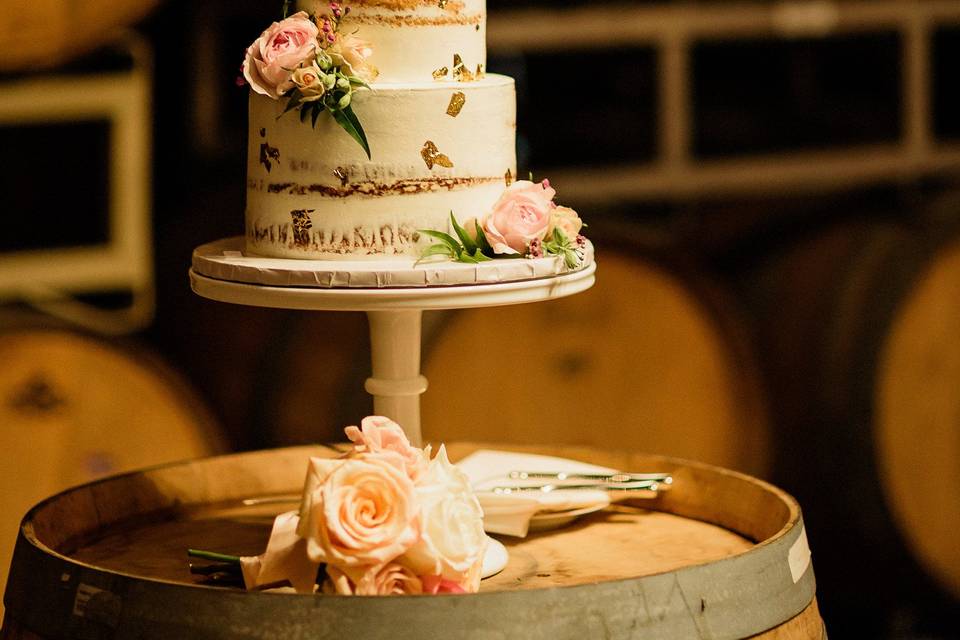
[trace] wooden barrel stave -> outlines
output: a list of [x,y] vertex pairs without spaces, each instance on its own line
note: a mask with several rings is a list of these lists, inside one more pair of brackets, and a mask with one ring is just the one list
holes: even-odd
[[[820,603],[833,630],[840,634],[884,635],[894,625],[914,624],[934,634],[955,627],[960,574],[954,531],[960,522],[960,475],[955,473],[956,423],[950,416],[960,415],[956,392],[960,358],[954,330],[960,310],[960,297],[954,293],[960,273],[957,233],[940,226],[935,234],[923,234],[914,226],[855,217],[815,230],[738,277],[756,321],[776,432],[773,480],[803,501],[813,538],[831,540],[818,552],[818,575],[829,588]],[[859,571],[849,571],[851,557],[865,558]]]
[[[618,512],[600,513],[567,530],[511,541],[512,563],[502,575],[485,582],[479,595],[459,598],[356,598],[271,595],[195,586],[169,535],[137,536],[157,522],[175,528],[189,522],[198,547],[214,542],[248,546],[223,550],[252,553],[262,547],[270,528],[270,514],[237,510],[238,499],[296,491],[307,455],[335,455],[332,449],[300,448],[236,455],[154,469],[91,484],[46,500],[25,518],[6,600],[5,639],[26,631],[48,638],[117,633],[125,636],[226,638],[283,637],[371,637],[421,637],[440,627],[453,638],[484,632],[493,637],[629,637],[640,628],[661,637],[703,636],[738,638],[775,631],[785,638],[820,638],[804,620],[817,619],[811,568],[794,577],[787,557],[805,535],[797,504],[782,491],[738,473],[661,457],[556,447],[508,447],[521,450],[556,453],[625,468],[660,468],[676,472],[677,484],[660,498]],[[645,531],[653,539],[683,530],[702,536],[703,545],[675,543],[678,558],[656,558],[668,545],[645,545]],[[110,534],[123,541],[138,565],[95,550]],[[629,564],[622,553],[604,553],[604,538],[635,546]],[[455,458],[475,449],[477,445],[454,444],[449,449]],[[97,597],[78,605],[80,592]],[[222,529],[216,540],[206,534]],[[577,552],[590,548],[593,558]]]
[[63,326],[36,314],[5,312],[0,316],[0,417],[0,484],[6,488],[0,499],[0,588],[4,585],[21,514],[39,499],[68,487],[103,476],[148,465],[205,456],[225,449],[218,426],[203,402],[187,383],[157,355],[130,340],[107,341]]
[[662,264],[636,250],[632,253],[608,248],[599,254],[597,282],[591,290],[570,298],[538,304],[454,312],[425,330],[423,371],[431,385],[422,400],[423,432],[428,439],[485,439],[515,443],[557,442],[562,444],[639,449],[706,462],[763,476],[770,470],[766,396],[745,319],[740,315],[729,292],[696,269]]

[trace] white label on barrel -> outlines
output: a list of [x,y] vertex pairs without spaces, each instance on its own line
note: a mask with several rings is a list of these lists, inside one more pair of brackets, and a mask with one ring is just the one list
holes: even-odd
[[806,571],[810,564],[811,554],[805,529],[806,528],[802,528],[799,537],[791,546],[788,553],[788,561],[793,582],[797,583]]
[[95,595],[102,592],[103,590],[84,583],[81,583],[78,587],[74,604],[73,615],[83,617],[85,614],[86,607],[91,598]]

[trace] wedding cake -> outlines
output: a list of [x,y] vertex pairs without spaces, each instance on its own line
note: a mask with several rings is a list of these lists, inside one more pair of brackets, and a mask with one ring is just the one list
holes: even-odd
[[570,266],[577,264],[577,248],[585,246],[576,212],[553,204],[554,191],[548,181],[517,180],[515,147],[516,101],[513,78],[486,73],[486,10],[484,0],[357,0],[341,3],[302,0],[248,48],[241,72],[250,86],[246,210],[246,253],[272,257],[331,260],[375,259],[398,256],[444,256],[470,263],[497,257],[562,255]]

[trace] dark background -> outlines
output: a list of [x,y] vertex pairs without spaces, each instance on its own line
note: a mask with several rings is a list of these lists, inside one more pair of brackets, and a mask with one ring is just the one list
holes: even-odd
[[[835,379],[825,375],[825,363],[814,355],[838,310],[830,303],[846,257],[880,230],[892,229],[916,248],[952,236],[958,216],[955,168],[937,171],[906,171],[894,178],[854,181],[838,186],[688,194],[681,192],[597,202],[585,197],[569,201],[590,223],[601,252],[605,238],[678,272],[694,272],[720,284],[739,308],[759,359],[775,435],[771,480],[795,494],[804,507],[818,581],[818,598],[831,638],[959,638],[960,604],[918,562],[893,524],[870,459],[869,375],[858,356],[850,356]],[[153,190],[153,223],[157,301],[156,321],[134,338],[159,352],[198,389],[219,420],[233,449],[251,449],[337,436],[340,428],[370,408],[358,386],[368,362],[365,319],[359,314],[312,314],[231,306],[201,299],[190,292],[186,272],[194,246],[243,232],[246,114],[246,90],[233,83],[244,48],[277,14],[275,3],[169,0],[135,28],[152,44],[155,56]],[[746,37],[698,42],[692,48],[689,89],[692,100],[691,154],[696,161],[725,161],[754,156],[894,144],[903,138],[902,37],[893,29],[881,29],[822,37]],[[640,44],[584,50],[534,52],[491,50],[488,69],[516,77],[518,90],[518,165],[541,173],[654,162],[663,151],[658,146],[658,49]],[[931,115],[938,142],[960,140],[960,96],[955,83],[960,27],[942,26],[932,31]],[[317,425],[292,416],[285,391],[299,382],[290,362],[306,357],[330,374],[311,377],[319,397],[332,398]],[[489,0],[490,13],[530,6],[590,6],[594,3]],[[917,258],[906,250],[889,254],[889,275],[907,277]],[[73,65],[80,70],[108,67],[116,56],[102,52]],[[0,251],[33,247],[42,239],[2,237]],[[865,309],[863,338],[882,318],[878,310]],[[42,147],[32,131],[0,132],[0,140],[22,135]],[[71,144],[97,147],[76,130]],[[872,283],[880,300],[890,280]],[[347,361],[330,344],[350,345]],[[74,238],[79,245],[91,231],[87,226]],[[102,211],[102,201],[83,205]],[[569,89],[573,98],[557,101]]]

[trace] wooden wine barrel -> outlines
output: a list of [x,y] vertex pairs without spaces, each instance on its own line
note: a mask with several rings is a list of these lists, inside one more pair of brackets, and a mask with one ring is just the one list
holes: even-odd
[[[960,241],[952,231],[931,239],[912,227],[860,219],[821,228],[769,260],[747,286],[761,331],[759,337],[777,430],[774,481],[799,497],[805,506],[814,538],[831,537],[818,556],[818,574],[831,587],[822,604],[828,621],[835,612],[850,620],[872,620],[881,634],[884,618],[895,615],[924,618],[925,611],[898,612],[898,607],[919,605],[943,612],[960,594],[960,561],[955,532],[960,524],[960,470],[956,463],[960,447],[957,431],[960,403]],[[860,572],[849,571],[850,557],[864,558]],[[871,636],[872,630],[851,624]]]
[[146,349],[123,346],[69,330],[33,327],[5,317],[6,330],[0,333],[0,487],[0,587],[5,581],[18,525],[23,512],[40,499],[71,486],[114,473],[172,461],[206,456],[224,449],[214,421],[202,402],[172,370]]
[[427,440],[480,438],[517,443],[553,442],[594,446],[619,446],[703,461],[763,476],[769,469],[769,440],[764,391],[744,318],[739,315],[730,295],[696,271],[668,268],[639,255],[606,247],[598,253],[598,279],[592,289],[577,296],[539,304],[460,311],[425,328],[424,373],[431,385],[422,400],[423,428]]
[[[624,469],[669,471],[675,475],[674,488],[655,499],[616,506],[590,515],[567,528],[506,541],[511,556],[505,571],[482,582],[480,594],[455,596],[360,597],[272,594],[198,585],[188,569],[188,546],[248,555],[263,551],[273,515],[289,507],[275,504],[244,507],[245,499],[300,492],[307,455],[335,456],[334,448],[304,447],[233,455],[151,469],[107,479],[64,492],[35,506],[23,520],[5,601],[7,610],[0,638],[265,638],[427,638],[441,632],[447,638],[487,637],[561,640],[604,637],[822,639],[825,635],[815,599],[815,582],[799,505],[785,492],[751,477],[702,464],[611,449],[512,446],[506,448],[570,457]],[[456,444],[449,448],[455,460],[480,445]]]
[[112,31],[118,27],[130,24],[144,17],[158,4],[160,0],[6,0],[0,15],[0,72],[41,69],[63,64],[109,41],[112,37]]

